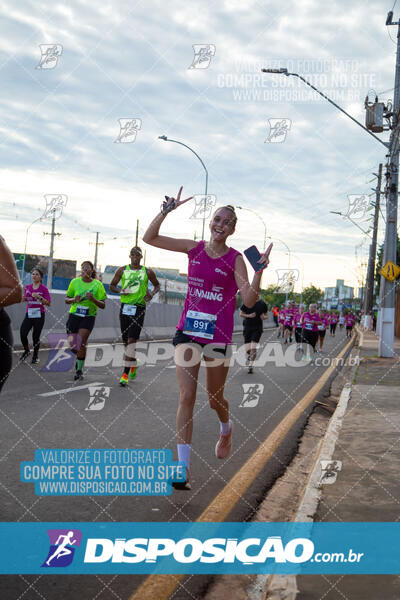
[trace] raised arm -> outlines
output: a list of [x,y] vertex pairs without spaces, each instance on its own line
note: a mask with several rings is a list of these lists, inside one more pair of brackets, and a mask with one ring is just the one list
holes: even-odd
[[14,258],[5,241],[1,235],[0,238],[0,308],[21,302],[23,294],[23,290],[18,273]]
[[259,260],[260,264],[265,262],[265,265],[261,271],[255,272],[251,283],[249,283],[247,271],[242,255],[238,255],[235,262],[235,280],[242,297],[243,304],[248,308],[252,308],[258,299],[260,291],[260,286],[263,270],[269,265],[269,255],[273,245],[271,244]]
[[187,239],[180,239],[159,235],[159,230],[168,213],[190,200],[192,197],[181,200],[180,199],[183,187],[181,187],[176,198],[170,198],[164,203],[162,211],[153,219],[142,238],[144,242],[152,246],[172,251],[188,253],[187,252],[191,249],[198,244],[193,240]]

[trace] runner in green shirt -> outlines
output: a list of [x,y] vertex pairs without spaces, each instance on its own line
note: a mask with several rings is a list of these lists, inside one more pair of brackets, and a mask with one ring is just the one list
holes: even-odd
[[84,261],[81,266],[81,276],[71,280],[67,292],[65,302],[71,306],[69,313],[69,317],[66,325],[67,333],[74,335],[74,342],[70,344],[72,352],[76,353],[76,373],[73,380],[78,380],[83,378],[83,367],[86,354],[87,342],[94,325],[98,308],[105,308],[106,293],[103,284],[95,278],[96,274],[93,264],[89,261]]
[[[121,295],[120,323],[123,342],[125,346],[124,365],[124,370],[120,379],[120,386],[126,386],[129,379],[135,379],[137,368],[137,361],[135,355],[136,343],[139,338],[143,326],[146,308],[146,302],[150,301],[161,287],[153,270],[140,265],[142,254],[140,247],[136,246],[130,250],[131,264],[118,268],[110,284],[110,290]],[[153,291],[148,291],[148,280],[154,285]],[[121,281],[121,288],[116,287]]]

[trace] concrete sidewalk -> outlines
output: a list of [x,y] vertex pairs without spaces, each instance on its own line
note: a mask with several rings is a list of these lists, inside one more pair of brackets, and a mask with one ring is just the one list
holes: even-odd
[[[375,333],[360,331],[360,362],[351,385],[347,407],[331,459],[342,463],[334,484],[322,486],[322,494],[314,520],[319,522],[338,521],[350,522],[363,521],[367,522],[398,521],[400,517],[400,341],[396,338],[396,356],[390,359],[378,357],[378,339]],[[301,600],[398,600],[400,596],[400,577],[395,575],[327,575],[298,576],[296,581],[298,592],[289,597]]]

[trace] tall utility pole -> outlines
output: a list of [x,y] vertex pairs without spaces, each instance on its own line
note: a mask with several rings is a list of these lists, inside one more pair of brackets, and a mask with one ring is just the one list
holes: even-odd
[[135,246],[138,246],[139,227],[139,219],[137,219],[136,231]]
[[366,329],[370,329],[372,318],[369,314],[372,310],[373,306],[374,278],[375,268],[375,263],[377,243],[378,224],[380,205],[381,182],[382,178],[382,164],[379,164],[378,179],[377,186],[375,190],[376,194],[374,220],[372,242],[369,248],[369,256],[363,306],[364,314],[364,324]]
[[[392,22],[393,13],[390,11],[387,18],[386,25],[397,25],[397,45],[392,125],[389,148],[389,159],[387,167],[388,186],[387,197],[387,212],[385,242],[384,260],[396,263],[397,247],[397,220],[398,186],[399,146],[400,121],[399,117],[400,99],[400,21]],[[395,296],[395,283],[389,281],[381,276],[382,297],[381,312],[381,334],[379,340],[379,357],[394,357]]]
[[[53,270],[53,266],[54,244],[54,237],[57,235],[61,235],[61,233],[55,233],[55,211],[53,211],[52,224],[51,232],[50,234],[51,238],[50,245],[50,249],[48,265],[47,280],[47,286],[49,290],[52,290]],[[49,235],[47,232],[45,235]]]
[[97,269],[98,251],[98,246],[104,244],[99,242],[99,236],[100,232],[96,232],[95,250],[94,261],[94,268]]

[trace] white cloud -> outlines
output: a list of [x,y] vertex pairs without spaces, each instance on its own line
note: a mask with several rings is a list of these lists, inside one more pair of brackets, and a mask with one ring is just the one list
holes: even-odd
[[[203,159],[209,170],[209,192],[217,194],[218,204],[239,204],[257,210],[267,223],[268,234],[286,240],[292,252],[305,257],[307,280],[323,286],[337,278],[355,278],[345,261],[354,267],[354,245],[359,243],[362,233],[328,211],[345,209],[348,193],[370,193],[369,175],[385,157],[383,148],[322,99],[316,101],[303,83],[283,76],[261,76],[260,67],[286,63],[330,93],[344,95],[337,101],[356,118],[364,122],[363,100],[370,86],[379,91],[393,88],[395,48],[384,26],[388,6],[381,0],[373,5],[356,0],[350,5],[342,0],[322,4],[316,0],[283,5],[276,0],[187,3],[182,0],[140,2],[133,5],[119,1],[96,4],[92,1],[74,0],[67,5],[26,2],[3,10],[7,31],[0,41],[0,69],[3,85],[1,134],[3,199],[25,205],[14,228],[7,225],[12,247],[21,250],[27,225],[36,217],[44,193],[59,191],[70,196],[65,219],[59,223],[65,237],[57,242],[57,252],[87,253],[94,229],[107,232],[109,240],[101,250],[101,262],[118,264],[124,258],[131,239],[111,240],[114,230],[128,237],[140,217],[141,233],[161,204],[164,193],[172,194],[182,182],[189,193],[202,193],[205,173],[196,158],[187,149],[156,139],[162,133],[190,145]],[[38,43],[63,43],[63,52],[57,68],[46,72],[35,69],[39,59]],[[234,242],[242,251],[254,236],[262,243],[263,227],[242,214]],[[284,144],[265,144],[268,118],[290,118],[293,124]],[[119,130],[118,119],[126,116],[143,119],[135,144],[113,144]],[[172,235],[198,236],[202,225],[189,219],[190,208],[184,208],[178,224],[171,218],[164,229]],[[207,70],[188,69],[193,57],[192,44],[213,43],[217,50]],[[154,265],[176,264],[185,269],[185,257],[148,248],[148,257]],[[224,85],[224,76],[251,75],[244,87]],[[43,250],[46,245],[40,228],[32,228],[31,244]],[[81,247],[73,238],[74,224],[67,217],[89,225],[81,230]],[[234,98],[236,91],[260,92],[260,97]],[[273,251],[279,262],[285,264],[285,253],[276,246]],[[331,86],[334,75],[344,77],[342,85]],[[273,99],[273,90],[284,92],[281,99]]]

